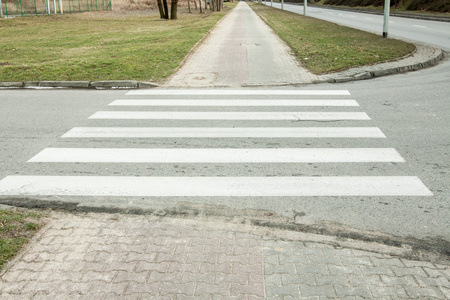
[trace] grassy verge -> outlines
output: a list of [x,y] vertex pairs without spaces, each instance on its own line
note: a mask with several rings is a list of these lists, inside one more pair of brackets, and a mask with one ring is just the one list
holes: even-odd
[[128,13],[101,12],[6,19],[0,21],[0,81],[68,80],[145,80],[160,82],[170,75],[189,51],[224,15],[234,4],[227,3],[223,12],[201,14],[195,13],[191,14],[180,12],[179,20],[161,21],[158,14],[147,15]]
[[7,262],[11,259],[21,250],[22,246],[28,242],[31,238],[43,225],[42,218],[45,214],[38,212],[32,211],[0,210],[0,270],[4,267]]
[[251,8],[266,21],[281,38],[292,48],[295,55],[303,64],[307,69],[316,74],[320,74],[344,70],[350,68],[364,65],[368,65],[391,60],[404,56],[414,51],[415,46],[405,42],[393,39],[383,39],[378,35],[320,20],[276,9],[263,5],[251,4]]

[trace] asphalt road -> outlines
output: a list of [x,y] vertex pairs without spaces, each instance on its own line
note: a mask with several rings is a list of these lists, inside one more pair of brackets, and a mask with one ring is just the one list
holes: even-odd
[[[240,209],[264,209],[289,217],[302,216],[298,221],[304,224],[316,224],[334,222],[362,230],[373,230],[400,236],[413,236],[417,238],[440,237],[450,240],[448,154],[449,137],[448,128],[449,121],[448,97],[450,90],[445,83],[449,78],[436,78],[435,70],[449,74],[448,63],[431,69],[397,76],[337,85],[313,85],[300,88],[304,90],[348,90],[352,95],[343,98],[356,100],[360,107],[354,107],[257,107],[170,107],[170,111],[315,111],[365,112],[372,120],[324,121],[280,121],[142,120],[123,120],[87,119],[97,111],[121,111],[125,110],[158,111],[167,110],[167,107],[111,107],[106,105],[117,99],[148,99],[148,96],[131,96],[122,91],[44,90],[1,90],[1,159],[0,178],[15,175],[88,176],[179,176],[183,177],[202,176],[248,177],[313,176],[417,176],[434,195],[430,196],[363,196],[332,197],[324,196],[266,197],[79,197],[54,195],[34,198],[78,202],[88,206],[110,206],[152,208],[164,208],[176,206],[180,202],[204,203]],[[195,149],[220,148],[394,148],[406,162],[380,163],[149,163],[70,163],[26,162],[43,149],[52,147],[59,148],[191,148]],[[74,127],[180,127],[305,127],[309,126],[378,127],[385,135],[386,139],[342,138],[138,138],[60,138]],[[229,99],[235,97],[211,96],[199,98]],[[256,97],[257,99],[271,99],[270,95]],[[255,98],[255,96],[246,96],[242,99]],[[175,96],[162,96],[164,100]],[[183,100],[193,96],[184,96]]]
[[[446,51],[450,51],[450,23],[446,22],[440,22],[389,16],[389,25],[388,36],[398,38],[424,43],[438,47]],[[307,7],[307,16],[325,20],[338,24],[363,30],[376,33],[382,35],[383,29],[383,16],[370,14],[313,7]],[[284,4],[284,10],[291,11],[296,13],[303,14],[303,6],[291,4]],[[273,3],[273,7],[281,8],[281,4],[277,3]],[[266,5],[270,6],[271,4],[268,0]]]
[[[326,226],[341,224],[360,230],[369,230],[405,237],[411,236],[419,239],[440,238],[450,241],[449,201],[450,197],[448,162],[450,112],[448,103],[450,92],[450,65],[447,60],[432,68],[405,74],[349,83],[335,84],[307,85],[298,88],[280,87],[280,90],[348,90],[351,96],[339,96],[338,99],[355,100],[360,106],[348,107],[282,107],[278,106],[228,107],[130,107],[107,106],[115,100],[148,99],[149,96],[128,95],[126,90],[0,90],[0,180],[12,175],[91,176],[158,176],[162,177],[175,176],[188,178],[196,176],[217,177],[264,177],[389,176],[416,176],[434,196],[301,196],[279,197],[262,196],[232,197],[215,196],[205,197],[132,197],[123,196],[109,197],[78,197],[58,195],[40,196],[26,195],[31,199],[82,203],[86,206],[161,208],[173,207],[182,202],[203,203],[239,209],[264,209],[296,220],[302,224],[319,224]],[[131,163],[26,162],[46,148],[85,148],[211,149],[220,148],[268,149],[279,148],[391,148],[399,153],[405,162],[321,163]],[[291,128],[312,127],[377,127],[387,138],[125,138],[62,138],[75,127],[150,127],[281,127]],[[89,118],[98,111],[124,111],[135,111],[269,112],[297,112],[306,111],[319,113],[338,112],[366,113],[370,120],[220,120],[126,120]],[[269,100],[282,98],[267,94],[256,96],[250,94],[245,96],[182,96],[180,100],[193,99],[256,99]],[[160,99],[180,99],[180,97],[160,95]],[[1,202],[7,202],[11,195],[0,196]],[[332,96],[320,96],[332,100]]]

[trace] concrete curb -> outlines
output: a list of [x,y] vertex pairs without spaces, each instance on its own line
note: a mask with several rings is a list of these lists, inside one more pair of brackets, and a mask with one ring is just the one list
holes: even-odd
[[15,82],[0,82],[0,88],[64,88],[87,89],[118,89],[122,88],[125,89],[148,88],[154,88],[160,86],[152,82],[144,82],[132,80],[117,80],[115,81],[50,81],[37,81]]
[[384,76],[398,74],[413,71],[415,71],[433,66],[439,63],[444,57],[444,53],[441,49],[428,45],[418,43],[414,43],[417,49],[411,54],[404,58],[397,61],[383,63],[370,66],[365,66],[351,69],[341,72],[322,75],[319,75],[317,80],[313,83],[337,83],[369,79]]

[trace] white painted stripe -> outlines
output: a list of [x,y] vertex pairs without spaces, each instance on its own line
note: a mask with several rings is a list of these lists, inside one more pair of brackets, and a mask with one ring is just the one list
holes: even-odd
[[57,195],[80,196],[123,196],[150,197],[217,196],[234,197],[252,196],[259,197],[298,196],[431,196],[432,194],[426,187],[419,178],[406,176],[342,177],[134,177],[112,176],[9,176],[0,181],[0,195]]
[[379,128],[375,127],[245,127],[243,128],[231,127],[137,127],[75,127],[61,137],[66,138],[252,138],[351,138],[386,138]]
[[416,25],[412,25],[412,26],[420,28],[428,28],[426,26]]
[[199,100],[159,99],[141,99],[143,100],[135,99],[131,99],[129,100],[116,100],[109,104],[109,106],[184,106],[193,106],[195,107],[199,106],[212,107],[249,107],[253,106],[258,107],[266,107],[270,106],[279,107],[327,106],[339,107],[348,106],[360,106],[355,100],[325,100],[321,99],[315,100],[288,100],[284,99],[278,100],[257,100],[253,99],[249,100],[244,99],[236,100],[237,99],[223,100],[212,99],[204,100]]
[[88,118],[91,119],[104,119],[149,120],[281,120],[298,121],[303,120],[307,121],[324,120],[331,121],[342,120],[370,120],[369,116],[363,112],[191,112],[169,111],[99,111]]
[[271,95],[292,95],[299,96],[312,95],[319,96],[323,95],[334,96],[345,96],[350,95],[349,90],[222,90],[218,89],[210,90],[180,89],[171,90],[157,89],[149,89],[145,90],[134,90],[130,91],[125,95],[183,95],[181,96],[190,95],[225,95],[229,96],[233,95],[262,95],[266,96]]
[[46,148],[27,162],[58,162],[105,163],[324,163],[361,162],[404,162],[404,160],[396,150],[391,148],[281,148],[269,149],[265,148],[261,149],[226,149],[222,148],[208,149],[152,149],[130,148]]

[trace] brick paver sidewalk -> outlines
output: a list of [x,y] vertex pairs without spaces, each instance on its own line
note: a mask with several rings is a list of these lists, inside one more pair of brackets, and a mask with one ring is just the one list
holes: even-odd
[[221,229],[204,222],[169,218],[159,219],[152,217],[97,214],[80,215],[60,214],[52,220],[22,255],[4,273],[0,282],[0,299],[229,299],[367,299],[450,299],[450,266],[426,262],[414,261],[369,252],[338,248],[323,244],[297,241],[282,241],[232,229]]

